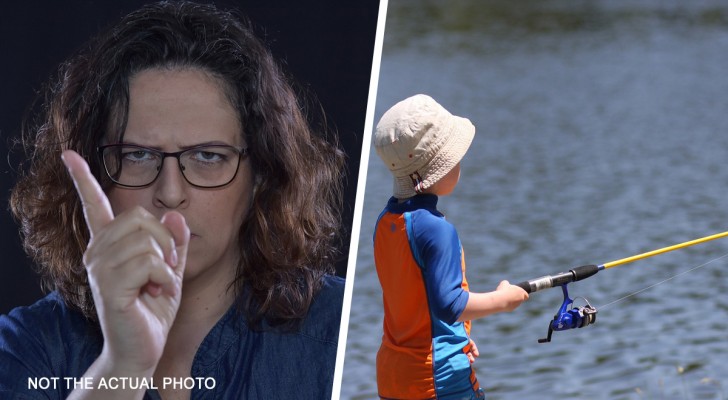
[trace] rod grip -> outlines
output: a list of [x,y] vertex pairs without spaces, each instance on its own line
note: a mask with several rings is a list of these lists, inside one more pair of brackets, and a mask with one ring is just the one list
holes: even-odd
[[585,265],[583,266],[576,267],[569,271],[572,272],[574,276],[574,281],[582,280],[592,276],[599,272],[600,268],[596,265]]
[[516,284],[514,285],[520,287],[528,293],[530,294],[531,292],[531,286],[529,282],[528,281],[524,281]]
[[538,291],[567,284],[576,281],[582,280],[594,275],[600,270],[600,267],[596,265],[583,265],[585,266],[576,267],[566,272],[555,274],[517,283],[516,286],[518,286],[525,290],[528,294]]
[[544,276],[539,278],[521,282],[515,285],[520,287],[530,294],[544,289],[550,288],[554,286],[554,281],[552,276]]

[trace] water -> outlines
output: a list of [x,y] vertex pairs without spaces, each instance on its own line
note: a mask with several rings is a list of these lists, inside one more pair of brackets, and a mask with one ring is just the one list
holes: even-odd
[[[458,229],[465,249],[470,287],[476,291],[492,291],[501,279],[520,281],[590,263],[604,263],[657,248],[728,230],[728,169],[723,165],[728,158],[728,4],[715,1],[681,2],[537,1],[461,1],[455,6],[436,1],[390,0],[375,119],[396,102],[415,93],[428,93],[453,112],[470,118],[477,128],[476,138],[463,162],[461,180],[453,195],[440,199],[441,209]],[[551,344],[537,344],[563,299],[559,289],[536,293],[517,311],[474,321],[472,335],[482,353],[475,366],[490,399],[728,399],[728,256],[601,310],[593,327],[554,333]],[[373,263],[371,240],[374,222],[391,192],[391,177],[373,150],[370,156],[341,396],[342,400],[376,398],[375,358],[382,334],[381,294]],[[571,296],[584,296],[597,307],[728,253],[728,238],[600,272],[594,278],[569,285]]]

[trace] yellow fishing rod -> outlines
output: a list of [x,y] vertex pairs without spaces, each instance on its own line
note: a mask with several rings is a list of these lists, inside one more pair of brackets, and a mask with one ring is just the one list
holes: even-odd
[[696,245],[728,236],[728,231],[700,238],[666,247],[620,259],[599,265],[587,265],[576,267],[566,272],[545,276],[516,284],[527,292],[531,293],[561,285],[564,296],[564,301],[558,312],[550,323],[547,338],[539,339],[539,343],[550,342],[553,331],[581,328],[595,322],[597,310],[587,302],[587,306],[573,307],[573,300],[569,298],[566,284],[585,279],[594,275],[603,270],[622,265],[676,250]]
[[728,236],[728,231],[716,234],[670,246],[644,253],[629,257],[603,264],[604,269],[608,269],[617,266],[629,263],[661,254],[672,251],[684,248],[703,243]]

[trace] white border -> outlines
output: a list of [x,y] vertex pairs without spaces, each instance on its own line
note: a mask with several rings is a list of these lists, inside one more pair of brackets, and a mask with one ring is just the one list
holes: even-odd
[[338,400],[340,395],[344,363],[353,288],[362,215],[370,149],[371,138],[377,93],[387,9],[388,0],[380,0],[373,56],[366,115],[363,136],[355,204],[352,225],[350,246],[347,267],[346,281],[335,369],[332,394],[332,400]]

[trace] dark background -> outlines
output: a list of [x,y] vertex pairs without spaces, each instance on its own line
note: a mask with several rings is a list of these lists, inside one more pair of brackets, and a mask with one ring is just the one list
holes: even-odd
[[[331,0],[304,2],[277,0],[254,0],[250,1],[216,1],[217,6],[226,9],[238,9],[251,20],[257,33],[269,46],[276,57],[303,92],[319,102],[325,111],[328,129],[338,133],[341,144],[348,156],[347,180],[345,184],[344,224],[347,229],[342,241],[342,255],[337,267],[337,275],[345,276],[365,116],[378,11],[378,0],[357,1],[352,4]],[[55,75],[58,65],[104,28],[114,24],[124,15],[151,1],[102,2],[89,0],[63,1],[43,1],[9,2],[0,13],[0,309],[0,313],[6,313],[15,306],[30,304],[43,295],[31,262],[22,250],[17,225],[8,211],[9,192],[16,177],[16,168],[21,156],[20,149],[11,150],[13,139],[20,135],[23,119],[49,77]]]

